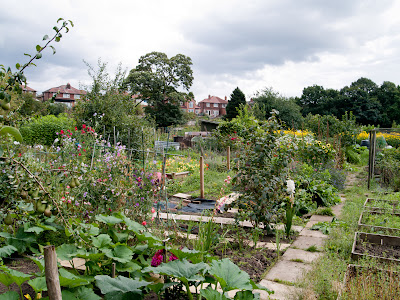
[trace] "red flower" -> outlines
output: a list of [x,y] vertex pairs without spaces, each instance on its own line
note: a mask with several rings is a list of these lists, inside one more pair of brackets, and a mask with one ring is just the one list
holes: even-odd
[[142,223],[143,226],[146,226],[147,224],[146,220],[145,222],[144,220]]
[[64,134],[64,131],[62,130],[61,129],[60,134]]
[[87,150],[83,149],[84,152],[87,152],[85,151]]
[[77,129],[79,128],[75,127],[75,131],[79,130]]
[[86,125],[84,124],[83,123],[82,128],[86,128]]
[[78,156],[81,156],[81,153],[78,153]]
[[23,154],[19,153],[18,156],[21,157],[22,155]]

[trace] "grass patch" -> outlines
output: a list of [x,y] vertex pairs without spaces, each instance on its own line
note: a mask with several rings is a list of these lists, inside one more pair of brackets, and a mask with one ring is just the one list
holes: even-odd
[[290,286],[294,286],[295,284],[291,282],[283,280],[282,280],[275,278],[273,281],[277,283],[278,283]]
[[334,216],[334,214],[331,207],[318,207],[314,214],[319,215],[330,216]]
[[291,259],[290,261],[295,262],[303,263],[305,262],[301,259],[297,259],[299,258],[295,259]]
[[[325,243],[325,252],[323,256],[314,263],[311,271],[306,274],[299,283],[299,286],[303,288],[302,292],[298,295],[298,299],[310,299],[310,295],[316,299],[337,299],[348,263],[351,263],[351,251],[354,237],[354,233],[357,229],[357,224],[365,199],[365,194],[367,191],[365,181],[355,182],[354,187],[349,187],[346,191],[345,198],[347,199],[342,210],[341,219],[337,226],[333,227]],[[375,299],[383,299],[376,296]],[[355,168],[360,173],[360,169]]]
[[305,250],[305,251],[312,252],[319,252],[319,251],[315,245],[313,245],[311,246],[306,249]]

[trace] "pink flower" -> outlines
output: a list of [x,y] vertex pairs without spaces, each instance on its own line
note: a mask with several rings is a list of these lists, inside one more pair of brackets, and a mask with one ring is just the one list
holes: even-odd
[[146,226],[147,224],[146,220],[145,222],[144,220],[142,223],[143,226]]
[[163,261],[163,249],[161,249],[157,251],[153,257],[151,262],[151,266],[156,267],[160,265]]
[[69,199],[68,198],[67,203],[71,204],[73,202]]
[[156,212],[154,207],[152,207],[151,212],[154,213]]
[[169,259],[169,261],[179,260],[178,259],[174,254],[173,254],[172,253]]

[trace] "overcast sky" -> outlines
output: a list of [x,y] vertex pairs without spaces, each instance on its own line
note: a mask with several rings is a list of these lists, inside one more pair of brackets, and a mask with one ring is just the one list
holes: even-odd
[[316,84],[329,88],[339,89],[363,76],[369,78],[379,85],[385,80],[400,85],[400,1],[390,0],[255,0],[118,0],[111,1],[93,0],[22,0],[16,1],[0,0],[0,64],[14,67],[17,62],[26,63],[25,53],[35,54],[35,44],[43,45],[42,38],[45,34],[51,35],[59,17],[72,20],[75,26],[55,45],[57,52],[53,57],[51,49],[46,50],[42,59],[37,61],[37,67],[31,67],[26,73],[29,85],[40,93],[49,88],[68,83],[77,88],[90,82],[84,60],[95,66],[99,58],[108,63],[110,73],[114,72],[119,62],[128,71],[136,66],[140,56],[153,51],[164,52],[170,57],[180,53],[191,57],[193,62],[194,80],[192,88],[196,101],[201,101],[209,95],[228,97],[237,86],[250,98],[257,91],[270,87],[285,96],[300,96],[304,87]]

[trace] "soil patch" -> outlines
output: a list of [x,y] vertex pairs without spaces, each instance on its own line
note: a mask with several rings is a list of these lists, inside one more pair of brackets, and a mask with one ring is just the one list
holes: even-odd
[[247,248],[242,251],[228,249],[224,253],[222,248],[215,251],[215,255],[221,258],[228,258],[238,266],[242,270],[248,273],[250,277],[254,282],[258,282],[263,279],[263,275],[270,266],[276,261],[277,257],[275,251],[263,248],[255,249],[251,249]]
[[365,243],[357,243],[355,249],[358,253],[361,253],[375,256],[389,258],[396,259],[400,259],[400,246],[388,245],[372,244],[374,243],[363,242]]
[[[26,258],[16,258],[12,259],[6,260],[5,265],[9,268],[26,274],[30,274],[35,273],[40,271],[40,270],[36,264],[32,261]],[[29,294],[33,300],[34,299],[35,299],[36,294],[31,286],[29,286],[26,282],[22,284],[22,291],[23,295]],[[14,283],[10,285],[10,290],[15,292],[20,293],[19,286]],[[2,294],[8,291],[7,287],[1,283],[0,284],[0,294]]]

